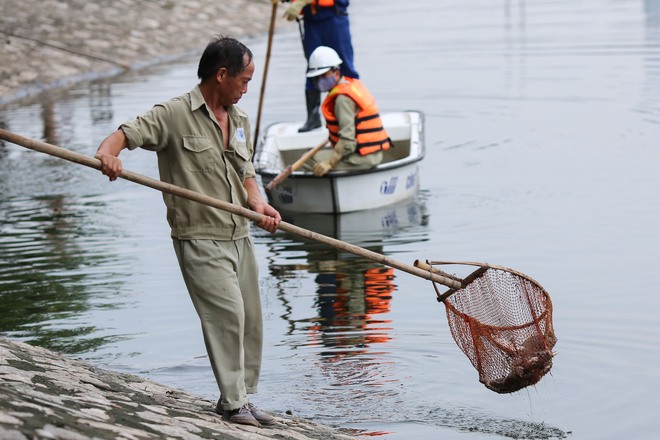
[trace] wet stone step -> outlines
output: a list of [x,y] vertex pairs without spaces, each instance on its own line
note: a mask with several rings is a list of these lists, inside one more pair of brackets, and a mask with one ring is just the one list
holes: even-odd
[[48,350],[23,343],[0,338],[0,440],[56,439],[67,440],[117,439],[217,439],[230,440],[237,439],[348,440],[357,438],[293,416],[273,414],[276,418],[276,425],[261,428],[228,423],[213,411],[214,402],[151,381],[137,376],[100,369],[90,364],[70,359]]

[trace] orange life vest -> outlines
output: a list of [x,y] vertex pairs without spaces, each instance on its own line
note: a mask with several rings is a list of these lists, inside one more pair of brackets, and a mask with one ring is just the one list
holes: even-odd
[[[336,4],[334,0],[314,0],[308,5],[313,9],[313,13],[316,13],[315,9],[317,6],[320,7],[332,7]],[[291,1],[295,3],[296,0]],[[302,10],[301,13],[302,15]]]
[[333,146],[338,142],[339,125],[335,113],[335,101],[338,96],[343,94],[348,96],[360,107],[355,119],[357,151],[362,156],[384,150],[388,150],[391,146],[391,141],[383,127],[378,108],[373,97],[360,80],[347,77],[343,77],[347,82],[338,84],[330,90],[322,105],[322,109],[329,133],[329,138]]

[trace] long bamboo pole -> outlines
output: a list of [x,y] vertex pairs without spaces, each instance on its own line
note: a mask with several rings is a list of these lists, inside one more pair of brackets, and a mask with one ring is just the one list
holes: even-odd
[[305,153],[293,164],[288,166],[279,174],[271,181],[268,184],[265,188],[266,191],[270,191],[289,176],[295,171],[297,170],[327,144],[329,140],[325,139],[323,141],[313,148]]
[[[281,221],[279,224],[278,229],[354,254],[428,280],[456,289],[461,288],[461,283],[448,277],[401,262],[370,250]],[[122,170],[119,177],[160,191],[191,200],[244,217],[256,223],[260,222],[265,216],[243,207],[236,205],[199,193],[127,170]],[[0,138],[23,147],[95,169],[100,170],[101,166],[100,160],[71,151],[57,146],[22,136],[4,129],[0,129]]]
[[253,141],[256,146],[259,134],[262,110],[266,84],[267,75],[269,67],[275,25],[276,15],[278,4],[276,1],[272,6],[271,18],[269,28],[269,33],[266,56],[262,81],[256,121],[255,131]]

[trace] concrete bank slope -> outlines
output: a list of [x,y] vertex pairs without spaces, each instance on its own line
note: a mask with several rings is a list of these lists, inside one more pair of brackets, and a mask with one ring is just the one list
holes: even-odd
[[58,440],[105,440],[182,439],[263,440],[267,439],[316,440],[353,440],[357,438],[293,417],[276,415],[277,422],[274,426],[259,428],[228,423],[212,411],[214,403],[136,376],[102,370],[83,362],[72,360],[42,348],[0,338],[0,439],[9,440],[53,439]]
[[[194,52],[199,54],[213,35],[229,35],[239,39],[266,34],[269,28],[272,5],[270,0],[197,0],[180,1],[170,0],[2,0],[0,14],[0,108],[8,103],[33,96],[44,90],[66,86],[79,81],[119,74],[128,69],[143,67]],[[286,21],[278,17],[278,25]]]

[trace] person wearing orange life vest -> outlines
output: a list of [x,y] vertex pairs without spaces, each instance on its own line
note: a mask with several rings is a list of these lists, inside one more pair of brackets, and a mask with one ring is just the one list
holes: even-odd
[[[301,35],[305,57],[308,62],[313,51],[320,46],[328,46],[335,50],[343,61],[341,68],[342,75],[352,78],[359,79],[359,75],[353,64],[354,53],[351,36],[348,9],[350,0],[291,0],[283,16],[290,21],[302,19],[304,33],[301,28]],[[303,126],[299,128],[299,132],[306,132],[322,126],[319,110],[321,102],[321,94],[315,86],[313,80],[308,78],[305,84],[305,94],[307,113],[307,118]]]
[[383,126],[375,100],[371,94],[360,80],[343,76],[338,67],[343,62],[334,50],[325,46],[320,46],[310,55],[308,77],[313,78],[319,91],[328,93],[321,107],[329,133],[329,139],[333,147],[332,150],[322,149],[306,164],[305,169],[312,169],[314,176],[322,176],[331,170],[362,170],[372,168],[383,161],[383,151],[389,149],[392,144]]

